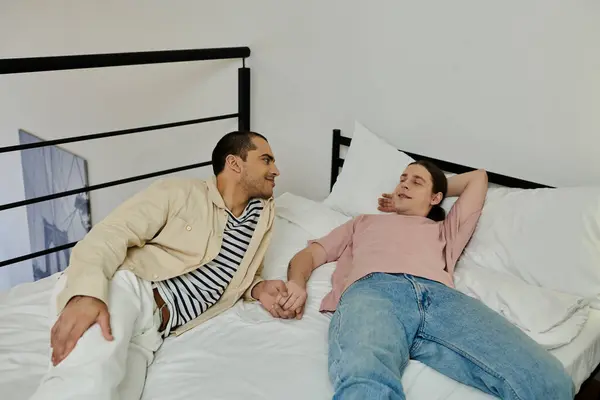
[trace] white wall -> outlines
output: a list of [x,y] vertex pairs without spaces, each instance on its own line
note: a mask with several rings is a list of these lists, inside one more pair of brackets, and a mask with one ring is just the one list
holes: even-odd
[[[592,1],[537,0],[425,2],[393,1],[215,1],[143,2],[104,1],[86,2],[26,0],[0,5],[0,47],[0,58],[89,53],[249,45],[252,50],[252,128],[269,136],[282,172],[277,192],[290,191],[320,199],[328,192],[331,128],[341,128],[348,133],[355,117],[400,148],[553,185],[591,184],[600,181],[600,164],[597,160],[600,134],[600,3]],[[0,146],[16,143],[18,127],[49,139],[236,111],[236,60],[185,64],[0,76]],[[91,184],[207,159],[219,135],[237,126],[235,120],[70,145],[66,148],[88,159]],[[147,182],[97,192],[92,198],[93,220],[97,220]],[[0,169],[9,172],[10,192],[0,194],[0,202],[22,199],[18,158],[0,154]],[[13,257],[26,251],[27,235],[11,234],[16,243],[1,250]],[[0,227],[25,215],[0,216]],[[208,176],[210,168],[189,173],[196,176]]]

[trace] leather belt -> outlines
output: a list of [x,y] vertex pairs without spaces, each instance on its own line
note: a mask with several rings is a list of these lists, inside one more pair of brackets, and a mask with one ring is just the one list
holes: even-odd
[[155,301],[157,306],[161,313],[161,324],[159,328],[159,332],[163,332],[166,328],[170,317],[169,309],[165,306],[165,302],[160,295],[158,289],[154,287],[153,292]]

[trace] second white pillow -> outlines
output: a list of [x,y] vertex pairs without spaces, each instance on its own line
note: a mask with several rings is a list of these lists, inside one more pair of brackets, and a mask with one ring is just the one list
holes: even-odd
[[377,209],[379,196],[385,192],[391,192],[398,184],[400,176],[407,165],[414,161],[413,159],[371,132],[356,121],[351,144],[344,162],[342,170],[330,194],[323,202],[328,206],[349,216],[357,216],[363,214],[376,214],[380,213]]

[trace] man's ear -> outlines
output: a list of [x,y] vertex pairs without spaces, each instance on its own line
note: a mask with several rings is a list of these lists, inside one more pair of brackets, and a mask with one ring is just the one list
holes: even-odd
[[239,173],[242,171],[241,160],[239,157],[232,155],[228,155],[226,158],[225,163],[231,170],[237,173]]
[[440,191],[432,196],[431,204],[432,206],[437,205],[439,205],[443,199],[443,195]]

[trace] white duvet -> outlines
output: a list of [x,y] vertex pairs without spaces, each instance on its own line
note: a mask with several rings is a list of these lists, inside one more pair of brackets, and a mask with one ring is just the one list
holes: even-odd
[[[316,270],[308,286],[309,294],[304,318],[300,321],[275,320],[258,305],[240,301],[231,309],[177,338],[171,337],[167,339],[157,353],[154,362],[149,369],[142,400],[280,400],[330,400],[333,394],[327,373],[327,332],[331,316],[318,312],[321,298],[330,290],[330,276],[335,265],[329,264]],[[33,393],[47,366],[49,340],[48,317],[48,302],[56,276],[31,284],[26,284],[0,295],[0,399],[25,400]],[[453,400],[483,400],[494,398],[473,388],[458,383],[415,361],[410,361],[402,380],[408,400],[438,399]],[[265,261],[265,278],[284,277],[288,261],[312,235],[278,216],[275,221],[276,233]]]
[[[155,361],[149,369],[143,399],[163,399],[167,400],[190,399],[253,400],[286,399],[290,400],[331,399],[332,391],[327,374],[327,335],[329,316],[318,311],[321,299],[331,289],[330,278],[335,264],[329,264],[317,269],[309,282],[305,317],[300,321],[273,320],[258,304],[238,302],[232,309],[177,338],[168,338],[158,352]],[[56,276],[35,283],[20,286],[0,295],[0,397],[13,400],[25,400],[32,393],[47,367],[49,333],[47,312],[51,289],[56,280]],[[266,256],[264,274],[266,278],[285,278],[288,261],[309,239],[326,234],[333,227],[349,219],[314,202],[291,195],[283,195],[277,201],[278,212],[272,244]],[[482,400],[492,397],[450,379],[416,361],[410,361],[402,380],[408,399]],[[600,349],[595,327],[585,331],[589,341],[583,342],[575,353],[567,351],[567,345],[561,359],[579,386],[599,361],[595,352],[583,355],[592,345]],[[569,315],[567,301],[553,299],[552,305],[543,309],[553,316],[534,323],[539,331],[550,325],[548,321],[562,321],[558,314]],[[527,325],[527,315],[510,308],[515,321]],[[567,318],[556,326],[570,324]],[[563,310],[553,314],[549,308]],[[572,332],[562,338],[565,343]],[[505,298],[505,290],[498,290]]]

